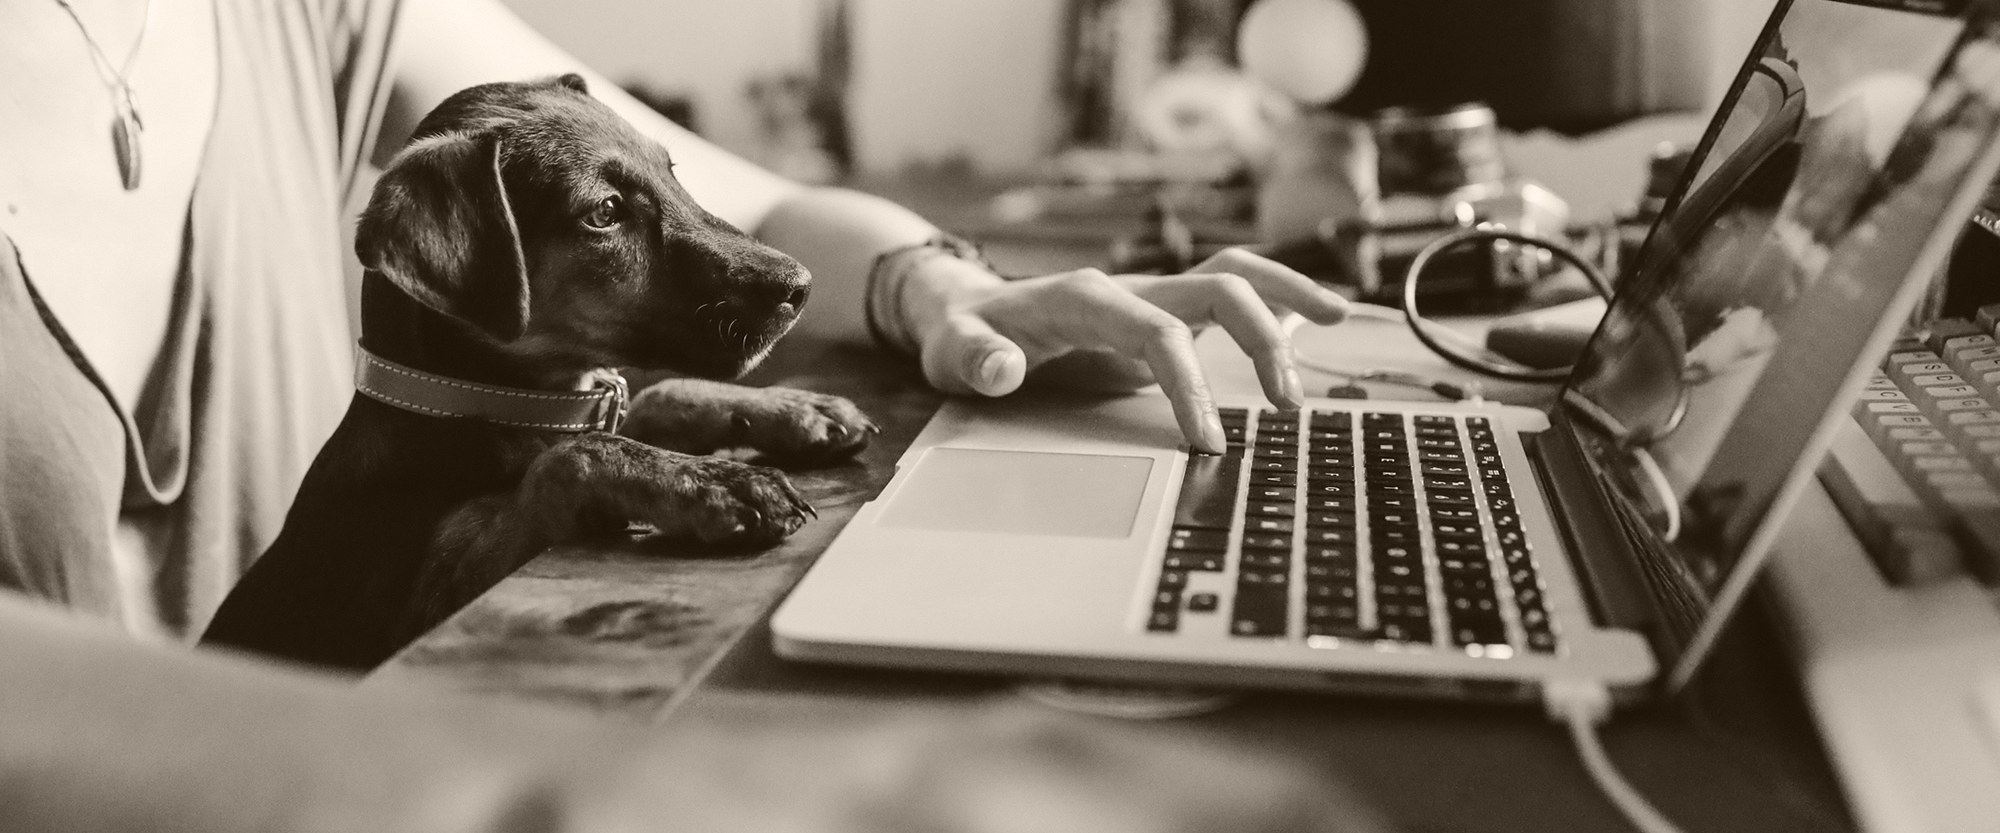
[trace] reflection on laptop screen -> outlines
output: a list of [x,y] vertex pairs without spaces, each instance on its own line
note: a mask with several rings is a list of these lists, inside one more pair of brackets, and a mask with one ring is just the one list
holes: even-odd
[[1797,0],[1753,56],[1674,204],[1657,225],[1563,397],[1564,410],[1601,479],[1642,539],[1645,579],[1670,612],[1665,635],[1684,644],[1715,597],[1814,435],[1935,229],[1964,219],[1944,216],[1984,144],[1997,110],[1989,75],[2000,49],[1990,33],[1970,33],[1958,15],[1963,2]]

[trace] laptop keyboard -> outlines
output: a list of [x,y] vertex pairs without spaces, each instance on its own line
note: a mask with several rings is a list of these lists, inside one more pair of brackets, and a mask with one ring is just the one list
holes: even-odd
[[1225,408],[1221,413],[1229,448],[1223,455],[1190,455],[1147,626],[1154,633],[1185,633],[1205,617],[1224,616],[1226,633],[1239,638],[1298,638],[1312,644],[1345,641],[1447,646],[1480,656],[1512,656],[1517,650],[1552,653],[1558,644],[1492,429],[1487,418],[1337,411],[1287,412]]

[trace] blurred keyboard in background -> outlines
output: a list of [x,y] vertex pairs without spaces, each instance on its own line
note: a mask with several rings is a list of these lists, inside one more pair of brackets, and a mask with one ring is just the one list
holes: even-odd
[[1981,308],[1974,319],[1941,319],[1895,343],[1852,411],[1857,428],[1840,437],[1820,477],[1891,585],[1923,584],[1966,573],[1988,586],[2000,586],[2000,304]]

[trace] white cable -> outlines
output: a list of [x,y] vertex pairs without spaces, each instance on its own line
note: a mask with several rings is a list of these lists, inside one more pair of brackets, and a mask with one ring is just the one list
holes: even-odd
[[1680,503],[1670,481],[1656,460],[1647,449],[1634,447],[1626,450],[1630,457],[1636,461],[1656,494],[1665,515],[1665,528],[1662,532],[1665,541],[1670,542],[1677,540],[1681,527]]
[[1681,833],[1680,829],[1662,814],[1622,777],[1602,746],[1595,728],[1609,717],[1610,696],[1603,686],[1589,683],[1559,681],[1550,683],[1544,692],[1544,704],[1551,716],[1565,725],[1586,770],[1600,790],[1639,833]]

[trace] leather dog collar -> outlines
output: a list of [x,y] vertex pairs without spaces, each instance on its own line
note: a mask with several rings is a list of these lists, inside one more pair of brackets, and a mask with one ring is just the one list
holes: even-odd
[[380,402],[412,412],[438,417],[475,419],[494,424],[559,432],[616,431],[627,413],[629,397],[627,383],[617,371],[607,368],[592,371],[593,389],[585,391],[557,391],[511,388],[469,382],[416,370],[379,357],[357,346],[355,385],[358,391]]

